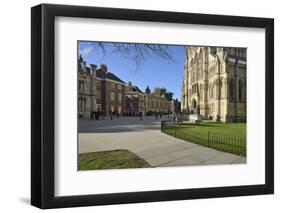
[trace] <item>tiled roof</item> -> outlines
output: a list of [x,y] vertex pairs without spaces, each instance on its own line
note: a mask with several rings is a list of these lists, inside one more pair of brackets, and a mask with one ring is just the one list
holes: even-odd
[[137,86],[133,86],[132,89],[134,92],[138,92],[143,94],[143,93]]
[[102,78],[104,79],[108,79],[116,81],[123,83],[126,83],[123,81],[115,75],[113,73],[109,72],[105,72],[99,69],[96,71],[96,77]]

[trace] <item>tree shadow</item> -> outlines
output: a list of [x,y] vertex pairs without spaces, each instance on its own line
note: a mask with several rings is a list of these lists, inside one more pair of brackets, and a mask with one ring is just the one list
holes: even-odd
[[159,130],[160,132],[160,128],[159,125],[155,126],[156,127],[151,126],[145,127],[145,125],[144,125],[137,128],[132,128],[124,126],[122,127],[103,128],[83,129],[79,129],[79,132],[77,133],[113,133],[130,132],[141,132],[149,130]]

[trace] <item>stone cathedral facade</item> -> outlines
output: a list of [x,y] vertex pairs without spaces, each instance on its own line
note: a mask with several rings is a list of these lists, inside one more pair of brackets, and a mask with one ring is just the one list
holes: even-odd
[[218,120],[224,122],[246,122],[246,48],[229,48],[207,47],[187,47],[183,81],[182,85],[181,104],[181,110],[190,114],[195,113],[200,114],[205,119],[209,119]]

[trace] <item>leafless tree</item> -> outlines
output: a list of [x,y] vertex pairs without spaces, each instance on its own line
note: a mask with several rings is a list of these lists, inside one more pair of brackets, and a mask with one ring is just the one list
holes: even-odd
[[157,44],[151,44],[129,43],[114,43],[96,42],[92,42],[93,47],[95,51],[100,52],[104,55],[106,55],[109,46],[113,47],[109,49],[114,53],[119,54],[125,58],[131,61],[135,64],[137,70],[138,69],[139,69],[142,64],[149,59],[155,56],[156,56],[169,61],[170,62],[175,62],[172,56],[171,52],[169,48],[169,45]]

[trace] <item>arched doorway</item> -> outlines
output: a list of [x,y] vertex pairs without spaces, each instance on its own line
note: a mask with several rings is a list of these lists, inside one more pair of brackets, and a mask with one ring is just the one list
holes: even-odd
[[196,109],[197,105],[197,103],[195,99],[193,99],[192,102],[192,110]]

